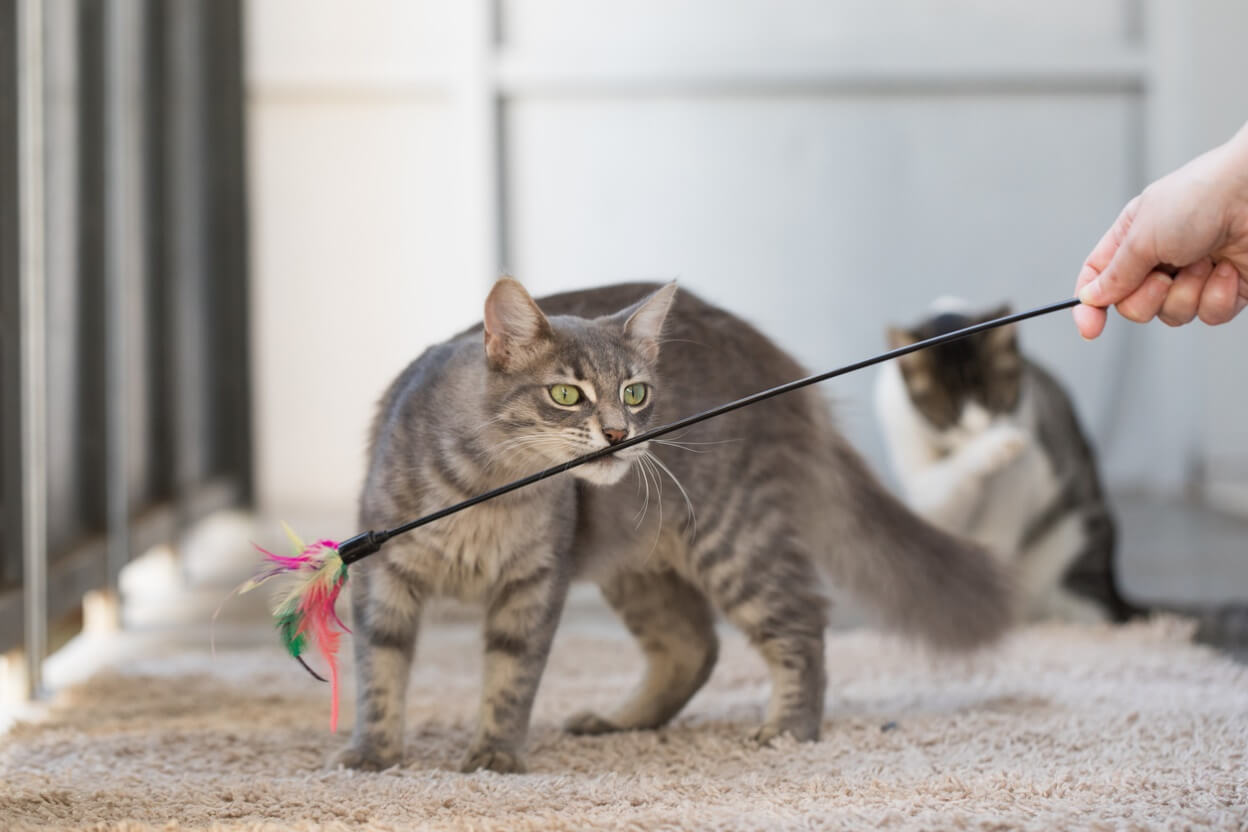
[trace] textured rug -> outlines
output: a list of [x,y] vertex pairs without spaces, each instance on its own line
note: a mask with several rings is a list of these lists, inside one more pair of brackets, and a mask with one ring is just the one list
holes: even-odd
[[481,664],[476,625],[460,620],[426,630],[413,680],[406,758],[402,766],[377,775],[321,770],[323,759],[346,738],[327,733],[328,692],[273,647],[171,653],[135,661],[62,692],[44,720],[19,724],[0,740],[0,829],[292,830],[866,829],[1248,829],[1248,669],[1190,643],[1180,621],[1160,620],[1116,630],[1043,627],[1017,633],[1000,647],[972,658],[939,659],[868,631],[830,635],[828,711],[821,743],[756,748],[744,738],[761,717],[768,688],[762,664],[735,633],[725,633],[721,661],[709,685],[667,730],[591,738],[566,737],[557,728],[562,716],[582,706],[608,707],[637,680],[641,660],[621,627],[599,610],[572,609],[565,621],[537,702],[526,775],[460,774],[454,771],[471,733]]

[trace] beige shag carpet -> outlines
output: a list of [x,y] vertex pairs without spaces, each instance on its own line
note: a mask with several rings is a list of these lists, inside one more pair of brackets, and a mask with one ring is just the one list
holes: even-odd
[[413,680],[405,763],[381,775],[321,770],[322,760],[345,738],[327,733],[328,693],[272,646],[172,654],[133,662],[62,693],[45,721],[19,724],[0,741],[0,828],[7,830],[291,830],[872,829],[1248,829],[1248,670],[1188,642],[1182,623],[1166,619],[1112,631],[1049,626],[1017,633],[998,649],[969,659],[941,660],[867,631],[830,635],[828,708],[822,743],[758,748],[743,739],[760,718],[768,688],[762,664],[735,633],[726,633],[722,659],[709,685],[667,730],[596,738],[566,737],[556,728],[562,716],[584,706],[609,707],[637,678],[641,662],[623,629],[600,611],[569,611],[537,703],[526,776],[460,775],[455,769],[469,739],[478,687],[480,657],[475,625],[456,620],[426,631]]

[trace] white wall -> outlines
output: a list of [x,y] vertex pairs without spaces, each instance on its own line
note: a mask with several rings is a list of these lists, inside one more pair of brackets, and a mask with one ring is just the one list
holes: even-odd
[[436,14],[441,4],[373,1],[345,5],[331,0],[262,0],[248,5],[248,71],[256,374],[257,479],[261,503],[276,512],[328,510],[338,515],[353,504],[362,474],[364,438],[373,405],[391,378],[427,344],[446,337],[472,321],[482,281],[468,279],[457,193],[464,172],[457,170],[455,104],[432,74],[453,44],[454,22]]
[[[813,367],[826,368],[877,350],[885,324],[914,319],[936,295],[952,293],[988,304],[1007,299],[1026,307],[1068,294],[1080,260],[1125,200],[1153,174],[1228,134],[1248,113],[1230,67],[1248,30],[1248,5],[1236,0],[1063,0],[1041,4],[1019,0],[695,0],[618,3],[578,0],[502,0],[494,21],[489,0],[352,3],[254,0],[249,8],[259,486],[269,509],[341,508],[353,502],[361,472],[363,435],[372,403],[392,374],[424,346],[471,322],[492,276],[509,269],[539,292],[627,279],[671,277],[757,322]],[[1248,327],[1180,332],[1115,323],[1106,339],[1086,346],[1065,315],[1025,325],[1030,351],[1068,380],[1101,444],[1113,483],[1176,492],[1196,464],[1221,456],[1229,440],[1248,463],[1248,432],[1202,408],[1246,403],[1211,356],[1243,355]],[[834,383],[846,429],[877,464],[883,463],[863,375]],[[1219,105],[1213,81],[1242,99],[1238,108]],[[1200,48],[1212,36],[1227,44],[1213,57]]]
[[[1151,175],[1161,175],[1224,139],[1248,121],[1248,73],[1242,48],[1248,31],[1248,4],[1239,0],[1156,0],[1150,8],[1150,30],[1155,32],[1155,59],[1150,102]],[[1193,439],[1196,457],[1205,470],[1205,484],[1210,497],[1240,511],[1248,511],[1248,415],[1248,321],[1191,335],[1175,349],[1174,341],[1156,345],[1158,373],[1148,396],[1176,398],[1171,406],[1200,411]],[[1168,389],[1166,379],[1194,375],[1200,391],[1185,402]]]

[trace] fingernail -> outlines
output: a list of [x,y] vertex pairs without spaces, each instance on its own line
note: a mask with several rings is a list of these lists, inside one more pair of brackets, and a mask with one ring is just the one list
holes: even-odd
[[1094,281],[1084,286],[1078,296],[1081,303],[1093,306],[1098,306],[1097,297],[1099,290],[1098,281]]

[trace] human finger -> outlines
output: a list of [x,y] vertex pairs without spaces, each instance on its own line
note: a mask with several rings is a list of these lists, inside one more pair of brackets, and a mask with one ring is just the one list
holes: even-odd
[[1139,220],[1127,230],[1110,262],[1096,279],[1083,288],[1080,298],[1091,305],[1105,306],[1118,303],[1128,297],[1143,285],[1159,262],[1151,232],[1145,229]]
[[1076,295],[1081,295],[1083,288],[1097,279],[1110,263],[1133,221],[1138,205],[1139,198],[1137,196],[1125,206],[1109,229],[1103,235],[1085,260],[1077,278]]
[[1244,304],[1240,292],[1241,277],[1236,267],[1227,261],[1222,261],[1213,271],[1207,281],[1201,294],[1198,312],[1201,321],[1209,325],[1217,325],[1228,322],[1243,308]]
[[1204,258],[1198,262],[1185,267],[1177,274],[1158,314],[1159,319],[1169,326],[1180,326],[1190,323],[1197,315],[1202,291],[1213,269],[1213,262],[1208,258]]
[[1073,308],[1072,312],[1077,327],[1082,337],[1087,340],[1091,340],[1099,336],[1105,327],[1107,316],[1106,309],[1085,305],[1080,305]]
[[1143,282],[1132,292],[1116,304],[1119,314],[1126,319],[1139,323],[1145,323],[1152,320],[1160,310],[1175,279],[1162,271],[1153,271],[1148,274]]

